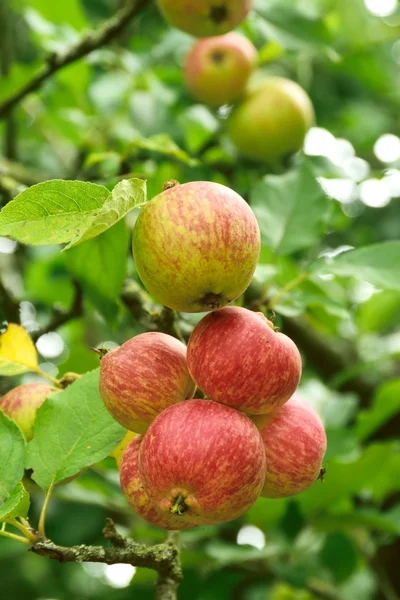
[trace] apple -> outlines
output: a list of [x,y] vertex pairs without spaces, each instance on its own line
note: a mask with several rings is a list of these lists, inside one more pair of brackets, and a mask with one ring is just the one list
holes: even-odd
[[327,443],[325,431],[318,413],[305,401],[294,395],[287,403],[271,415],[254,417],[254,421],[259,429],[264,443],[266,455],[266,479],[261,495],[268,498],[280,498],[294,495],[303,492],[313,484],[319,476]]
[[196,37],[206,37],[220,35],[229,32],[242,22],[246,17],[252,7],[252,0],[158,0],[158,5],[164,17],[169,24],[179,29]]
[[250,283],[258,260],[260,249],[260,231],[254,213],[242,197],[226,186],[210,182],[198,181],[172,187],[159,194],[143,208],[135,224],[133,235],[133,252],[137,270],[144,285],[152,296],[166,306],[176,310],[188,312],[204,312],[222,307],[241,295]]
[[145,490],[154,503],[165,516],[174,515],[185,524],[197,525],[221,523],[235,519],[248,510],[258,497],[265,480],[265,453],[262,440],[254,423],[243,413],[209,400],[193,399],[171,406],[165,410],[153,421],[144,437],[139,453],[139,471]]
[[190,373],[199,388],[211,399],[242,411],[250,415],[266,414],[285,403],[295,391],[299,383],[301,375],[301,358],[297,347],[291,339],[275,330],[274,325],[261,313],[256,313],[238,306],[228,306],[220,310],[205,316],[194,328],[188,343],[187,358]]
[[314,110],[310,99],[306,93],[296,82],[280,77],[269,77],[262,80],[250,88],[242,103],[236,107],[227,122],[227,132],[230,139],[239,152],[246,157],[274,165],[280,164],[291,155],[302,148],[307,131],[314,123]]
[[120,482],[122,491],[134,511],[143,519],[150,524],[163,529],[170,529],[174,530],[190,528],[194,526],[180,517],[172,514],[166,514],[162,513],[150,498],[144,488],[138,467],[138,459],[139,449],[142,442],[142,436],[138,435],[127,446],[122,456],[120,466]]
[[300,354],[294,342],[285,335],[276,331],[273,324],[261,313],[256,313],[242,307],[226,307],[203,317],[195,327],[188,342],[187,358],[189,370],[198,387],[211,399],[235,408],[250,415],[265,414],[284,404],[294,393],[300,380],[302,368]]
[[135,336],[121,346],[109,352],[101,359],[100,368],[99,389],[105,405],[112,417],[131,432],[144,433],[152,420],[163,410],[170,405],[194,396],[195,386],[189,374],[186,361],[186,346],[174,337],[158,332],[149,332]]
[[222,36],[207,38],[196,41],[186,58],[185,63],[184,74],[186,83],[193,96],[200,101],[213,106],[219,106],[232,103],[239,99],[243,95],[248,80],[256,65],[257,59],[257,52],[254,46],[245,36],[232,32]]
[[48,384],[42,383],[27,383],[22,384],[11,390],[0,398],[0,409],[19,426],[27,441],[31,440],[33,436],[33,427],[37,410],[42,403],[50,396],[60,391]]

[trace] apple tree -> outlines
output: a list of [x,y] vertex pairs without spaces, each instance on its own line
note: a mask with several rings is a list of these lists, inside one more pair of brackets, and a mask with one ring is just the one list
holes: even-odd
[[16,600],[166,599],[271,600],[395,600],[400,597],[399,556],[400,273],[399,209],[400,187],[400,7],[397,0],[268,0],[100,0],[69,0],[68,4],[39,0],[0,1],[0,566],[4,593]]

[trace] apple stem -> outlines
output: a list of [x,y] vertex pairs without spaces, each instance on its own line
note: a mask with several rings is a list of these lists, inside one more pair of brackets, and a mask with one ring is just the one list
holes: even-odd
[[185,499],[183,495],[179,494],[175,499],[173,504],[170,509],[171,514],[174,514],[181,515],[188,511],[189,508],[185,501]]

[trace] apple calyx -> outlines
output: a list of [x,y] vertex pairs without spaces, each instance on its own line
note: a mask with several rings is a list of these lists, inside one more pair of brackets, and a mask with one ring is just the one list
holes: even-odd
[[205,295],[200,301],[206,309],[211,310],[219,309],[220,308],[226,304],[223,295],[210,292]]
[[189,510],[189,506],[186,504],[184,496],[182,494],[178,494],[174,500],[174,501],[170,509],[170,513],[173,514],[178,515],[182,515]]
[[105,347],[97,348],[91,347],[90,349],[98,355],[100,360],[107,354],[108,354],[109,350],[108,351]]
[[180,182],[176,180],[167,180],[163,185],[163,191],[165,191],[172,188],[180,185]]
[[209,17],[211,21],[217,25],[219,25],[223,23],[228,19],[229,15],[229,13],[227,7],[223,5],[215,5],[217,6],[213,6],[210,10]]

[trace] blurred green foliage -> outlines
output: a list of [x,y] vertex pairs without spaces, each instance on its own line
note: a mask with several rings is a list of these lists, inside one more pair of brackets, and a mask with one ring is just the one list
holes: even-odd
[[[260,499],[242,519],[218,527],[200,528],[182,534],[182,558],[185,577],[178,595],[183,600],[311,600],[318,598],[345,600],[394,600],[400,596],[398,564],[400,527],[399,473],[400,351],[399,235],[400,155],[385,161],[376,144],[385,134],[400,135],[400,6],[388,17],[371,14],[363,0],[254,0],[254,10],[240,29],[259,49],[260,71],[286,76],[299,82],[309,92],[316,109],[318,128],[306,141],[306,152],[296,156],[286,170],[276,173],[238,157],[224,136],[225,110],[215,111],[193,102],[183,84],[182,63],[193,38],[166,26],[153,3],[114,42],[55,74],[38,92],[25,98],[11,119],[0,121],[0,139],[4,140],[4,158],[0,157],[0,201],[5,205],[11,198],[9,177],[19,185],[52,178],[89,180],[111,188],[124,177],[146,178],[150,198],[159,192],[166,180],[210,180],[227,184],[245,197],[255,209],[262,230],[263,248],[256,276],[243,301],[252,302],[286,292],[274,306],[279,326],[296,340],[305,361],[300,393],[320,411],[328,433],[325,480],[296,498],[279,500]],[[53,374],[94,369],[99,362],[89,347],[111,342],[120,343],[147,328],[147,323],[119,293],[124,279],[141,289],[127,246],[135,212],[96,240],[96,248],[83,245],[61,255],[59,246],[25,247],[0,238],[0,274],[5,286],[20,300],[21,323],[34,334],[50,322],[55,308],[67,310],[74,298],[73,277],[84,290],[83,311],[56,330],[63,342],[57,355],[48,344],[38,345],[42,360]],[[0,103],[32,77],[50,52],[65,52],[86,30],[98,27],[119,8],[116,0],[69,0],[66,4],[42,0],[0,1]],[[153,598],[155,573],[137,569],[130,588],[103,565],[60,564],[31,554],[14,541],[0,539],[0,567],[3,593],[16,600],[71,600]],[[114,461],[107,459],[55,491],[48,515],[48,535],[60,544],[102,543],[101,530],[107,514],[137,540],[151,543],[163,540],[163,533],[137,519],[120,494]],[[349,268],[346,253],[332,264],[330,258],[348,246],[359,248],[388,241],[370,271],[358,263]],[[38,517],[44,494],[30,481],[33,521]],[[0,320],[10,319],[10,301],[0,296]],[[186,334],[198,316],[181,315],[178,324]],[[1,378],[0,394],[18,381],[33,380],[30,374],[16,380]],[[19,177],[18,165],[30,170]],[[325,271],[314,267],[326,260]]]

